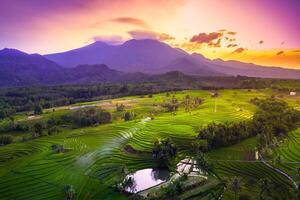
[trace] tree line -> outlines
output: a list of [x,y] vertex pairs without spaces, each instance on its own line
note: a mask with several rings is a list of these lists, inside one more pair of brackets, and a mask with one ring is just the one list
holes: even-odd
[[197,147],[200,151],[207,151],[215,148],[228,146],[239,143],[240,141],[253,136],[257,136],[258,146],[259,150],[263,151],[276,145],[278,140],[287,135],[287,133],[299,127],[300,121],[300,111],[294,109],[289,107],[287,103],[281,100],[275,98],[259,99],[255,98],[250,101],[260,108],[254,115],[252,120],[239,122],[235,123],[219,123],[221,124],[213,123],[209,124],[208,126],[199,130],[198,139],[199,140],[194,143],[193,147]]
[[284,91],[289,91],[295,88],[299,88],[300,82],[299,80],[283,80],[275,79],[253,78],[243,76],[231,77],[196,77],[184,75],[180,76],[176,75],[176,73],[168,73],[168,76],[166,75],[152,82],[123,84],[121,83],[110,84],[108,83],[84,85],[71,85],[49,86],[26,87],[4,88],[0,88],[0,120],[7,117],[12,116],[15,112],[33,111],[36,106],[41,106],[43,109],[72,104],[85,101],[93,101],[132,95],[144,95],[169,91],[176,91],[188,89],[202,89],[206,90],[223,89],[255,89],[272,88]]

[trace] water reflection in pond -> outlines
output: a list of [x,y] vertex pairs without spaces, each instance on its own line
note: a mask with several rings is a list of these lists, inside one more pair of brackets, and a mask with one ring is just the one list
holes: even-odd
[[170,172],[167,170],[156,169],[148,168],[149,169],[145,169],[139,170],[134,173],[127,176],[124,181],[128,182],[127,187],[124,189],[128,192],[135,193],[149,188],[155,186],[168,180],[170,176]]

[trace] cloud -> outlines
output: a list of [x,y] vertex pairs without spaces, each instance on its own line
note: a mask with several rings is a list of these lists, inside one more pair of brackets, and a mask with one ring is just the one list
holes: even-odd
[[263,44],[264,42],[265,41],[261,40],[260,39],[259,44]]
[[231,35],[235,35],[238,33],[234,31],[230,31],[226,29],[221,29],[216,32],[218,32],[227,33],[225,34]]
[[227,48],[237,47],[239,45],[235,44],[229,44],[228,43]]
[[295,53],[300,53],[300,49],[296,49],[296,50],[291,51]]
[[247,50],[247,49],[241,47],[236,49],[231,53],[241,53]]
[[217,39],[221,38],[223,35],[223,33],[219,32],[212,32],[208,34],[206,33],[199,33],[198,35],[194,35],[190,40],[190,42],[199,43],[197,44],[207,43],[207,44],[212,42]]
[[159,33],[151,31],[145,30],[132,30],[134,31],[129,31],[128,34],[134,39],[152,39],[161,41],[174,40],[175,38],[168,34],[164,33]]
[[91,38],[94,42],[99,41],[106,42],[104,43],[115,45],[123,43],[125,41],[124,38],[120,37],[122,36],[116,35],[99,35],[97,36],[93,36],[95,37]]
[[237,33],[238,32],[231,31],[227,31],[227,34],[232,35],[236,35]]
[[208,43],[208,46],[211,47],[221,47],[221,38],[220,38],[215,42],[212,41]]
[[127,17],[118,17],[120,18],[115,18],[110,20],[110,21],[120,23],[128,24],[138,26],[144,28],[149,28],[149,26],[146,22],[142,20],[137,18]]
[[281,55],[285,52],[284,51],[280,51],[275,54],[277,55]]
[[169,40],[173,40],[176,38],[170,35],[165,33],[161,33],[159,36],[161,41]]

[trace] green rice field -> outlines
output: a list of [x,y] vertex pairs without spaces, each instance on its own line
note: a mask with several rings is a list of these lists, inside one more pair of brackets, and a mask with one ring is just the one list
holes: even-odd
[[[166,93],[154,94],[152,98],[135,96],[101,101],[84,103],[47,110],[35,120],[45,120],[54,115],[59,115],[69,112],[74,107],[87,105],[100,107],[113,113],[114,118],[112,124],[100,125],[92,127],[73,129],[64,129],[59,134],[41,137],[27,142],[18,142],[0,147],[0,200],[37,200],[64,199],[65,195],[63,189],[65,185],[69,184],[75,187],[75,199],[80,200],[98,199],[105,200],[129,199],[129,196],[115,191],[112,186],[120,181],[121,169],[125,166],[132,172],[140,169],[156,167],[151,155],[154,140],[170,137],[179,148],[179,157],[183,157],[188,153],[185,149],[190,146],[197,135],[198,129],[212,122],[220,123],[249,120],[258,108],[249,102],[254,97],[263,98],[277,94],[270,90],[220,90],[218,98],[212,98],[210,91],[181,91],[167,96]],[[258,197],[259,189],[257,181],[262,178],[268,178],[277,184],[276,196],[280,199],[288,199],[293,185],[286,177],[267,166],[258,160],[246,160],[247,153],[255,151],[256,141],[253,137],[233,146],[214,150],[208,153],[208,158],[212,162],[217,173],[224,181],[236,176],[241,177],[244,183],[242,191],[246,191],[254,197]],[[284,161],[277,166],[299,181],[296,168],[300,166],[300,129],[290,133],[288,138],[276,149],[275,154],[281,155]],[[174,95],[178,100],[182,100],[187,94],[193,97],[199,97],[205,100],[202,105],[190,112],[186,112],[182,106],[176,113],[168,113],[161,110],[160,104],[170,99]],[[125,123],[115,110],[116,103],[123,103],[126,110],[132,111],[137,114],[137,118]],[[286,99],[289,104],[299,109],[299,96],[291,97],[283,94],[281,98]],[[54,154],[51,149],[51,144],[61,144],[68,150],[64,153]],[[223,199],[233,199],[233,192],[227,189],[224,194]],[[125,145],[129,145],[140,153],[131,153],[124,150]],[[26,114],[20,113],[17,120],[26,121],[30,120]],[[197,195],[193,198],[197,200]],[[150,115],[153,119],[149,119]]]

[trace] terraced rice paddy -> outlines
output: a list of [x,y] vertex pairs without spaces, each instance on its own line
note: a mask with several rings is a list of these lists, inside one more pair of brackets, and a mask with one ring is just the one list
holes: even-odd
[[[211,94],[207,91],[184,91],[175,93],[175,97],[181,100],[187,95],[200,97],[204,99],[204,103],[187,114],[182,107],[175,114],[161,112],[158,105],[171,97],[166,97],[166,93],[153,95],[153,98],[128,97],[118,100],[125,99],[131,104],[125,104],[126,109],[133,111],[138,114],[138,119],[128,122],[117,120],[111,124],[79,129],[66,130],[57,135],[49,136],[22,143],[15,143],[0,148],[0,200],[42,199],[63,199],[65,195],[63,189],[66,184],[74,185],[75,191],[75,199],[81,200],[88,199],[128,199],[128,197],[113,190],[112,185],[118,183],[122,167],[126,166],[131,172],[141,169],[156,167],[150,153],[154,140],[169,137],[174,141],[179,148],[179,155],[185,155],[184,149],[190,145],[197,133],[198,128],[214,121],[218,123],[232,121],[238,121],[250,119],[257,108],[248,101],[255,97],[265,97],[270,95],[269,91],[226,90],[220,92],[219,98],[211,98]],[[231,177],[236,175],[246,178],[244,179],[267,177],[288,188],[292,185],[285,177],[271,170],[261,162],[237,162],[243,160],[245,152],[253,150],[255,141],[251,139],[236,146],[215,151],[208,155],[214,160],[216,169],[222,177]],[[290,135],[296,142],[290,147],[291,153],[285,152],[283,148],[277,151],[288,159],[300,160],[296,153],[299,149],[297,145],[300,141],[296,136]],[[58,154],[52,153],[51,144],[63,144],[69,151]],[[145,153],[141,154],[130,153],[124,150],[125,145],[129,145],[135,149]],[[228,192],[223,198],[230,199],[232,193]],[[153,120],[148,120],[151,113],[155,113]],[[57,112],[68,112],[63,109],[58,109]],[[257,187],[250,187],[257,193]],[[237,160],[230,162],[221,160]],[[108,110],[115,108],[111,105]],[[98,101],[91,103],[98,105]]]
[[300,154],[299,156],[300,148],[300,129],[297,129],[289,134],[287,138],[280,144],[278,148],[276,148],[274,153],[274,157],[279,156],[280,156],[281,160],[281,162],[280,163],[276,163],[276,167],[277,166],[290,175],[291,175],[294,180],[299,181],[300,179],[298,168],[300,167]]

